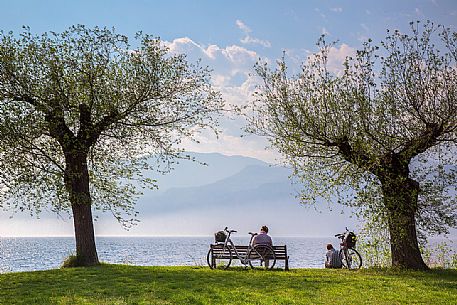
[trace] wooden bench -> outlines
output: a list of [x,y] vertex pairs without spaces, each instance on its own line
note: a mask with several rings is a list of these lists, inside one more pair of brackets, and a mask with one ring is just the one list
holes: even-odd
[[[276,257],[276,261],[281,260],[285,260],[285,271],[289,270],[289,257],[287,253],[287,245],[274,245],[273,248]],[[223,244],[211,244],[210,247],[212,250],[212,256],[216,254],[219,259],[230,259],[227,251],[223,252]],[[246,257],[247,255],[248,246],[243,245],[235,245],[236,250],[241,257]],[[231,252],[231,258],[234,259],[238,259],[238,258],[233,250]],[[212,257],[210,258],[214,263],[214,258]],[[226,256],[221,256],[224,252]]]

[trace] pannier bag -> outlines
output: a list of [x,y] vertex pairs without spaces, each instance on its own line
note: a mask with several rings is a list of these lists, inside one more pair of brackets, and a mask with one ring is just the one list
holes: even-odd
[[357,238],[355,234],[353,232],[349,232],[346,236],[344,241],[345,243],[348,248],[352,248],[355,247]]
[[219,231],[215,233],[215,240],[216,244],[218,242],[223,242],[221,243],[225,242],[226,238],[226,233],[225,235],[224,231]]

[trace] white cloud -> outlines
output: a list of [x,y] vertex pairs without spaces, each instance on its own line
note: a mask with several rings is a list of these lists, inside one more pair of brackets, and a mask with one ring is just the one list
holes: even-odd
[[[204,46],[187,37],[174,39],[172,42],[164,42],[173,53],[185,53],[190,61],[194,61],[198,59],[202,59],[202,64],[207,65],[213,70],[212,75],[212,83],[215,89],[221,92],[222,97],[228,104],[241,106],[249,103],[252,99],[258,80],[253,69],[254,65],[259,58],[259,54],[254,51],[239,45],[232,45],[224,47],[212,44],[208,46]],[[229,155],[242,155],[257,158],[269,162],[274,162],[278,155],[274,151],[265,151],[266,140],[262,138],[251,136],[245,138],[240,137],[243,133],[242,128],[246,123],[240,118],[233,119],[224,119],[221,123],[222,132],[218,138],[211,132],[202,132],[195,138],[201,143],[197,143],[187,140],[182,143],[186,150],[198,152],[217,152]],[[245,27],[245,30],[250,30],[240,22],[239,27]]]
[[327,19],[325,14],[322,13],[319,8],[316,8],[314,9],[321,17],[322,18],[325,20]]
[[220,48],[216,45],[212,45],[208,46],[205,52],[205,53],[209,58],[214,59],[215,59],[217,52],[221,51],[220,50]]
[[305,61],[311,56],[313,55],[314,51],[309,49],[286,49],[284,50],[285,54],[285,60],[287,67],[288,75],[297,75],[301,73],[303,68],[302,66],[304,62]]
[[324,26],[321,30],[321,34],[326,35],[330,35],[330,32],[328,31],[327,30]]
[[212,78],[213,85],[216,87],[221,87],[225,85],[226,83],[230,81],[230,76],[219,74],[213,73]]
[[222,68],[223,65],[228,70],[234,66],[245,66],[250,70],[259,56],[256,52],[237,45],[233,45],[222,48],[216,45],[210,45],[206,47],[193,41],[187,37],[183,38],[177,38],[170,42],[164,42],[164,43],[172,53],[185,53],[192,60],[201,58],[201,59],[214,68],[213,66],[215,63],[217,68]]
[[271,43],[269,41],[265,40],[261,40],[257,38],[254,38],[248,35],[247,35],[242,39],[240,41],[245,44],[258,44],[268,48],[271,47]]
[[337,73],[343,70],[343,64],[346,58],[346,57],[355,55],[356,51],[355,49],[346,44],[342,44],[339,48],[335,47],[331,47],[328,57],[328,65],[329,71],[336,73]]
[[222,49],[222,54],[227,58],[233,63],[243,63],[252,61],[257,59],[257,54],[255,51],[251,51],[244,48],[236,45],[226,47],[223,51]]
[[241,43],[246,44],[256,44],[261,45],[268,48],[271,47],[271,43],[267,40],[262,40],[251,36],[250,34],[252,31],[245,23],[240,20],[236,20],[236,24],[240,30],[244,32],[245,36],[245,37],[240,40]]
[[233,83],[233,78],[236,76],[243,79],[243,83],[249,79],[250,75],[254,73],[253,68],[256,62],[261,57],[254,51],[238,45],[233,45],[222,47],[215,45],[210,45],[206,47],[187,38],[180,38],[165,43],[172,52],[177,53],[185,53],[191,61],[202,59],[202,64],[210,66],[213,70],[213,84],[217,87],[237,87],[242,88],[243,85],[238,82]]
[[[332,46],[329,51],[327,61],[327,65],[328,71],[332,72],[337,74],[342,72],[344,68],[343,64],[346,58],[350,57],[355,55],[356,51],[355,49],[346,44],[343,44],[338,47]],[[314,54],[308,55],[308,61],[312,61],[314,58]]]
[[418,8],[415,8],[415,12],[416,16],[421,17],[425,16],[424,15],[422,11]]
[[340,7],[333,7],[335,8],[331,8],[330,10],[337,13],[340,13],[344,10]]
[[171,42],[164,41],[165,44],[169,49],[172,53],[186,53],[191,50],[195,47],[199,48],[200,46],[194,42],[194,41],[187,37],[181,37],[183,38],[179,38],[175,39]]
[[169,42],[164,42],[172,52],[181,53],[186,53],[190,60],[202,59],[202,64],[207,65],[213,69],[212,78],[213,85],[218,89],[231,104],[241,105],[246,103],[254,91],[256,83],[256,77],[253,76],[254,72],[253,67],[260,56],[255,51],[236,45],[222,47],[215,45],[203,46],[195,42],[188,38],[179,38]]
[[[207,65],[213,69],[212,76],[212,81],[214,88],[221,92],[222,97],[228,104],[241,106],[247,104],[253,100],[253,94],[260,80],[255,74],[253,67],[260,56],[257,52],[239,45],[221,46],[212,44],[207,46],[198,43],[187,37],[183,37],[165,43],[173,52],[186,53],[190,61],[202,58],[202,65]],[[198,144],[189,140],[182,143],[187,150],[199,152],[217,152],[229,155],[243,155],[261,159],[268,162],[275,162],[279,157],[277,152],[265,149],[268,143],[264,138],[252,136],[240,137],[243,133],[242,128],[246,123],[240,118],[226,118],[221,123],[222,132],[218,139],[212,132],[203,132],[197,135]],[[355,49],[345,44],[334,46],[330,49],[328,60],[328,67],[331,72],[338,73],[342,71],[345,57],[355,55]],[[309,51],[303,50],[296,51],[288,50],[288,57],[293,59],[290,68],[299,67],[296,61],[305,58]],[[245,24],[240,21],[238,26],[248,31],[250,30]],[[264,58],[263,60],[270,62]]]
[[243,32],[248,33],[252,32],[252,30],[240,20],[236,20],[236,25],[239,26],[237,27],[243,31]]

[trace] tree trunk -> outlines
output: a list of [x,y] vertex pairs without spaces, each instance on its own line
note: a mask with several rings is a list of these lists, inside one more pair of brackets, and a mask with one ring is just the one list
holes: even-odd
[[423,270],[429,269],[422,258],[419,248],[417,239],[415,215],[417,208],[419,185],[416,181],[407,177],[397,177],[393,178],[383,179],[382,184],[384,199],[384,203],[388,212],[388,222],[390,234],[390,238],[392,258],[392,266],[401,268]]
[[77,266],[91,266],[99,264],[96,248],[93,221],[91,209],[91,198],[89,188],[89,177],[87,165],[87,155],[82,153],[73,153],[66,154],[65,184],[68,192],[73,214],[76,246]]
[[80,266],[89,266],[98,265],[99,263],[98,257],[96,249],[94,230],[93,223],[91,208],[91,205],[85,204],[72,204],[72,208],[74,220],[76,246],[77,264]]

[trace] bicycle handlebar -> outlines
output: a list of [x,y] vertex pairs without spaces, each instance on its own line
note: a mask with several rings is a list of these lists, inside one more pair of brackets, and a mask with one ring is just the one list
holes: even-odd
[[345,226],[346,232],[337,234],[336,233],[335,237],[342,238],[348,233],[349,233],[349,229],[346,227]]
[[253,236],[259,235],[257,234],[259,233],[255,233],[249,232],[247,233]]

